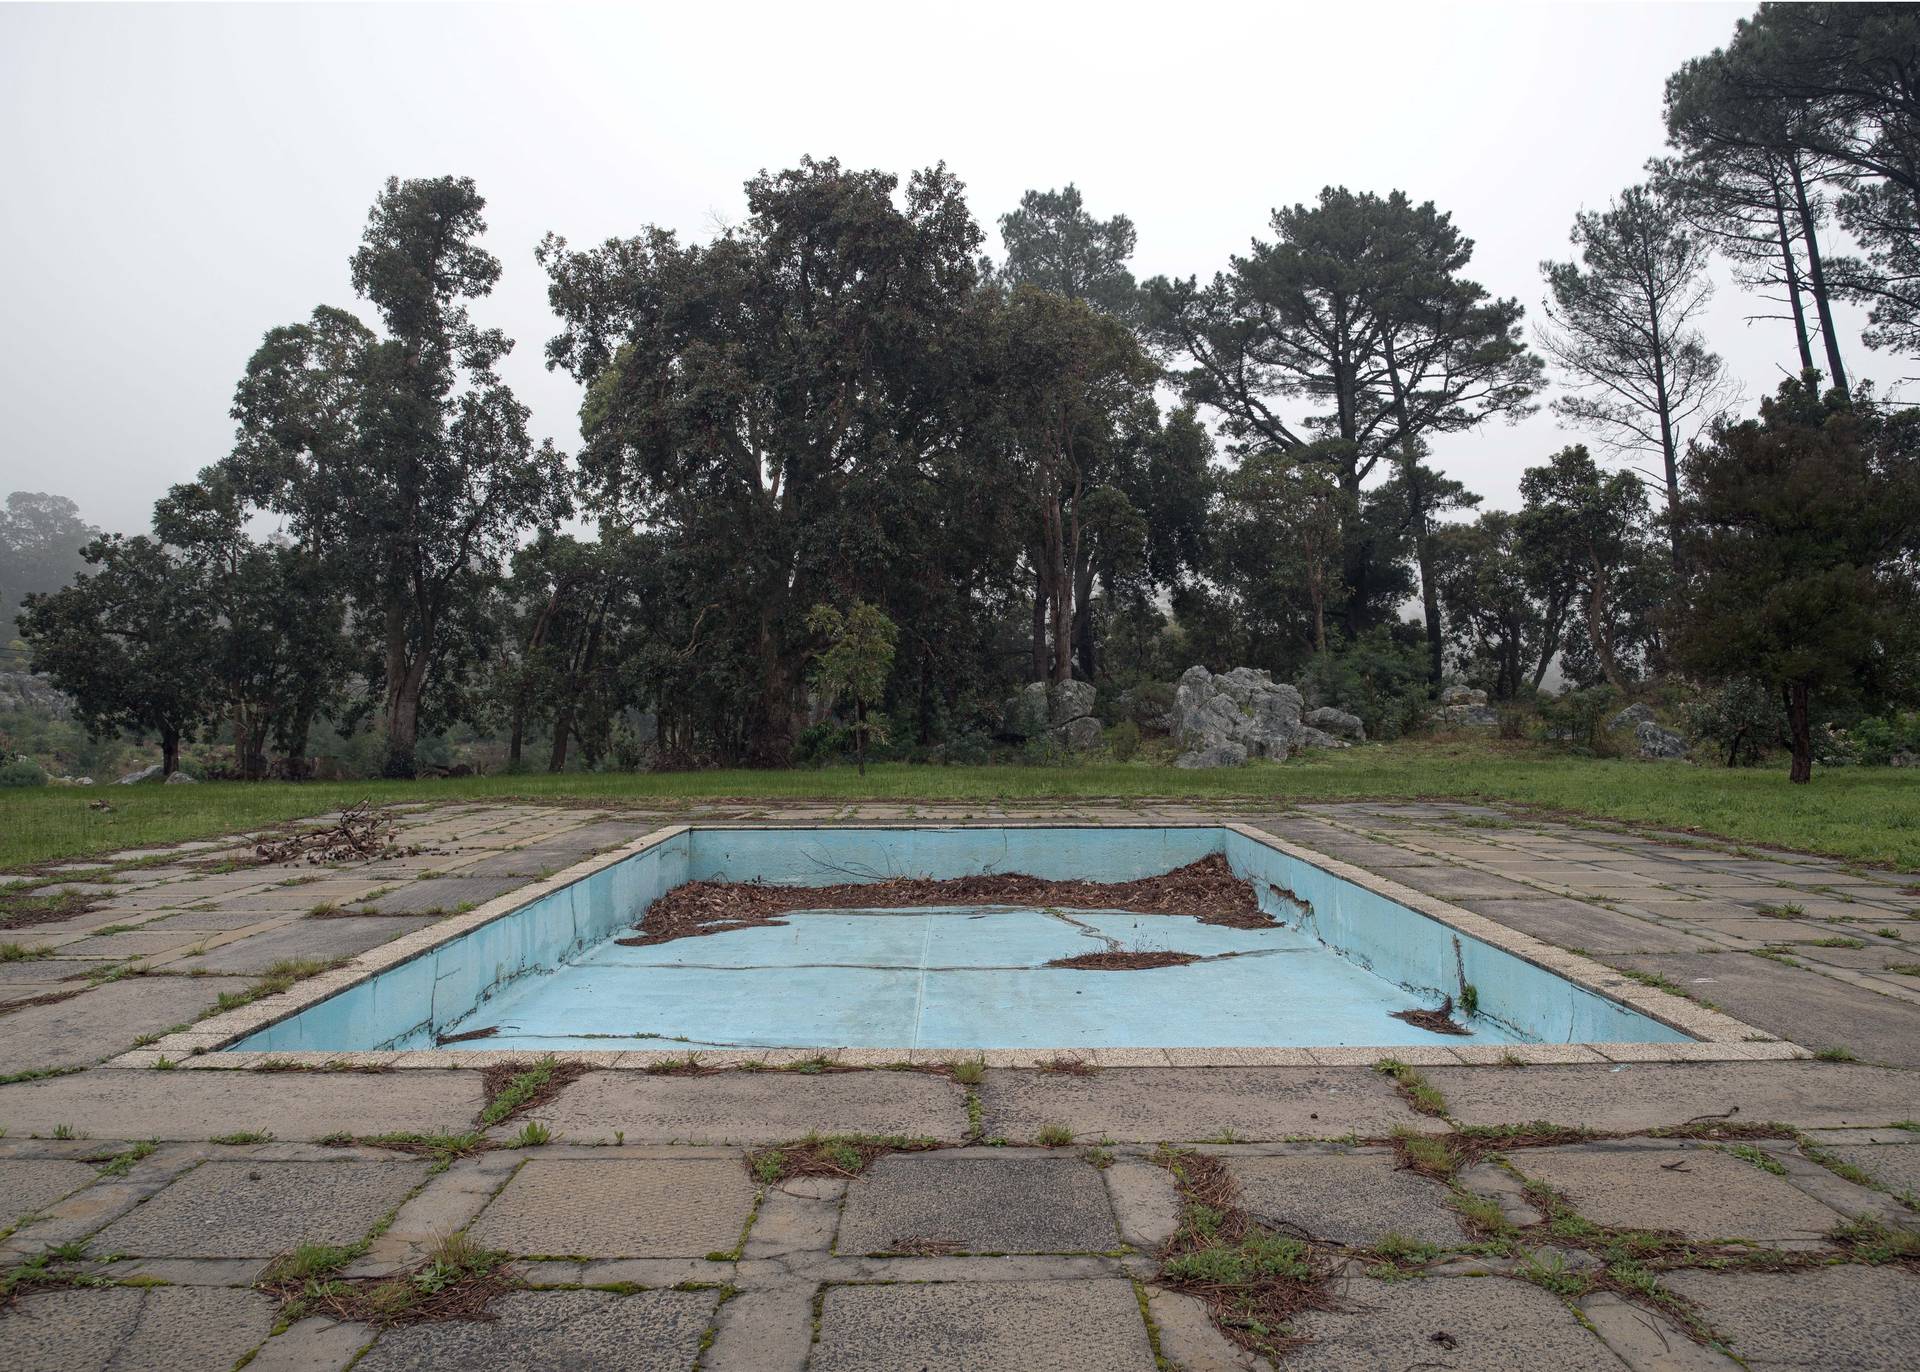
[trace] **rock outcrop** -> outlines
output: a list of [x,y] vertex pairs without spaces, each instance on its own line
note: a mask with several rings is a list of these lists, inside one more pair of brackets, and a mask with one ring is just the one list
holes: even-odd
[[1634,728],[1638,757],[1649,760],[1682,759],[1688,755],[1689,745],[1684,736],[1661,726],[1650,719],[1638,721]]
[[[1283,761],[1293,750],[1309,746],[1340,747],[1347,745],[1333,734],[1304,720],[1302,694],[1292,685],[1274,682],[1267,671],[1242,667],[1216,676],[1202,666],[1191,667],[1180,679],[1168,718],[1169,730],[1181,752],[1174,765],[1187,769],[1238,765],[1255,756]],[[1357,725],[1354,717],[1336,711]]]
[[1429,724],[1437,728],[1486,728],[1497,727],[1499,720],[1497,711],[1488,704],[1487,693],[1483,690],[1457,685],[1445,687],[1441,693],[1439,707],[1428,715]]
[[1321,706],[1305,713],[1304,720],[1306,724],[1337,738],[1363,742],[1366,738],[1364,722],[1358,716],[1331,706]]
[[1062,746],[1073,751],[1089,751],[1100,747],[1104,737],[1104,728],[1092,714],[1097,697],[1096,687],[1087,682],[1069,681],[1060,683],[1033,682],[1014,694],[1006,704],[1003,721],[1005,732],[1023,739],[1031,739],[1050,734]]

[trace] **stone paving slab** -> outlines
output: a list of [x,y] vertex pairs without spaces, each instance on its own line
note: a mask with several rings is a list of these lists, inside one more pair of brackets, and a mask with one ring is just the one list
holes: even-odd
[[718,1298],[714,1293],[656,1290],[624,1295],[593,1291],[522,1292],[503,1296],[490,1307],[497,1318],[489,1323],[440,1322],[405,1326],[387,1331],[353,1367],[359,1372],[557,1372],[691,1372]]
[[181,969],[228,973],[258,973],[285,959],[311,959],[326,961],[353,956],[435,922],[432,918],[360,917],[333,917],[317,919],[304,919],[220,947],[202,955],[186,958],[177,964]]
[[1606,1131],[1635,1131],[1716,1117],[1818,1128],[1874,1126],[1920,1117],[1920,1074],[1864,1065],[1812,1063],[1632,1064],[1613,1066],[1533,1066],[1521,1068],[1430,1068],[1424,1074],[1444,1094],[1450,1114],[1462,1124],[1516,1124],[1539,1120]]
[[147,956],[191,944],[195,941],[194,932],[186,929],[144,926],[116,933],[97,935],[61,945],[63,955],[99,957],[117,960]]
[[1202,1141],[1227,1137],[1256,1141],[1296,1136],[1386,1135],[1396,1124],[1422,1130],[1442,1127],[1408,1109],[1382,1077],[1367,1068],[1213,1068],[1169,1072],[1153,1069],[1113,1069],[1089,1077],[1034,1071],[990,1071],[980,1091],[986,1108],[987,1135],[1032,1140],[1045,1124],[1063,1125],[1085,1142],[1105,1138],[1126,1142]]
[[1845,1047],[1867,1061],[1920,1068],[1920,1006],[1861,989],[1820,974],[1739,952],[1693,955],[1618,956],[1607,959],[1612,965],[1665,975],[1687,990],[1752,1025],[1809,1048]]
[[1079,1372],[1153,1372],[1155,1362],[1132,1285],[1123,1279],[1035,1282],[963,1282],[919,1285],[899,1284],[831,1287],[825,1293],[810,1372]]
[[1525,1282],[1494,1277],[1456,1277],[1390,1282],[1359,1278],[1338,1285],[1339,1310],[1306,1312],[1295,1325],[1313,1340],[1289,1354],[1287,1369],[1318,1370],[1444,1368],[1451,1372],[1512,1372],[1516,1369],[1552,1369],[1556,1372],[1620,1372],[1626,1366],[1553,1295]]
[[1518,1150],[1508,1160],[1526,1176],[1565,1195],[1579,1214],[1603,1226],[1678,1232],[1691,1239],[1738,1238],[1774,1243],[1819,1241],[1845,1217],[1749,1161],[1712,1148],[1632,1146],[1623,1142]]
[[0,1017],[0,1069],[6,1072],[90,1065],[125,1050],[138,1037],[193,1020],[216,1003],[219,991],[234,984],[220,979],[151,976],[125,979],[87,990],[57,1003],[22,1008]]
[[629,1143],[664,1142],[762,1144],[790,1141],[814,1133],[865,1133],[930,1137],[954,1143],[964,1137],[967,1125],[963,1091],[949,1080],[925,1073],[870,1071],[816,1075],[771,1071],[696,1077],[665,1077],[626,1072],[593,1072],[563,1090],[556,1100],[530,1114],[568,1142],[611,1141],[621,1132]]
[[420,1070],[371,1076],[351,1073],[168,1072],[105,1070],[0,1087],[0,1125],[10,1137],[49,1136],[62,1124],[91,1139],[204,1139],[245,1130],[268,1130],[281,1140],[312,1140],[338,1133],[430,1132],[468,1128],[485,1101],[480,1073]]
[[999,1157],[897,1154],[880,1159],[849,1188],[835,1247],[838,1252],[853,1254],[912,1251],[918,1246],[947,1245],[954,1251],[977,1253],[1033,1253],[1102,1251],[1114,1249],[1120,1240],[1100,1172],[1077,1156],[1047,1156],[1001,1152]]
[[0,1312],[0,1359],[10,1372],[194,1372],[228,1368],[265,1340],[273,1326],[274,1302],[266,1296],[242,1289],[176,1287],[143,1289],[123,1288],[50,1291],[30,1294]]
[[53,1203],[96,1180],[98,1176],[96,1168],[78,1160],[46,1159],[0,1159],[0,1232],[26,1216],[38,1213]]
[[95,1240],[99,1251],[142,1256],[225,1258],[268,1258],[306,1243],[345,1245],[359,1241],[425,1179],[428,1164],[418,1160],[370,1161],[346,1159],[336,1162],[211,1161],[202,1164],[103,1230]]
[[1453,903],[1528,935],[1568,948],[1580,948],[1592,954],[1667,952],[1688,952],[1713,947],[1708,941],[1682,932],[1678,927],[1627,915],[1575,900],[1548,896],[1519,899],[1462,898]]
[[367,902],[368,907],[384,915],[417,914],[445,914],[475,907],[527,884],[527,879],[515,876],[471,878],[460,875],[411,881]]
[[474,1238],[486,1247],[521,1255],[592,1258],[651,1257],[700,1258],[737,1247],[753,1210],[756,1190],[737,1155],[711,1160],[531,1160],[524,1165],[471,1228]]
[[1916,1198],[1915,1204],[1920,1204],[1920,1136],[1916,1136],[1913,1143],[1880,1144],[1853,1146],[1824,1146],[1823,1151],[1865,1172],[1879,1184],[1895,1194]]
[[1733,1275],[1691,1271],[1668,1274],[1662,1283],[1698,1305],[1704,1318],[1750,1368],[1800,1372],[1897,1372],[1914,1367],[1920,1344],[1920,1276],[1892,1267],[1845,1266],[1790,1273]]
[[[113,965],[110,959],[73,959],[63,956],[24,959],[11,962],[0,962],[0,987],[24,983],[57,982],[66,977],[81,976]],[[30,948],[44,946],[29,938],[20,941]]]
[[1276,1157],[1234,1157],[1227,1164],[1240,1186],[1242,1207],[1269,1225],[1283,1232],[1355,1246],[1371,1245],[1389,1233],[1447,1248],[1467,1242],[1450,1204],[1446,1186],[1397,1167],[1391,1152],[1320,1152],[1303,1149]]

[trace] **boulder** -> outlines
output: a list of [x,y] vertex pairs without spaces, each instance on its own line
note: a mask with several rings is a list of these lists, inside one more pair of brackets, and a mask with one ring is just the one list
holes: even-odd
[[1174,761],[1177,768],[1192,769],[1240,766],[1247,762],[1248,754],[1246,747],[1236,742],[1225,742],[1184,753]]
[[1097,695],[1096,688],[1090,683],[1079,681],[1065,681],[1052,686],[1046,693],[1049,708],[1048,719],[1051,726],[1058,728],[1092,715]]
[[1364,724],[1360,717],[1331,706],[1322,706],[1307,712],[1303,719],[1306,724],[1337,739],[1364,741],[1366,737]]
[[1631,730],[1644,723],[1654,723],[1654,715],[1652,709],[1644,703],[1636,702],[1624,708],[1613,717],[1609,723],[1609,729],[1615,731]]
[[1487,693],[1483,690],[1456,684],[1443,689],[1440,696],[1441,707],[1470,706],[1474,705],[1483,706],[1488,702]]
[[1250,756],[1284,760],[1292,749],[1304,746],[1339,746],[1338,739],[1302,724],[1302,696],[1294,686],[1274,682],[1266,671],[1242,667],[1216,676],[1202,666],[1193,666],[1180,679],[1169,718],[1169,731],[1183,752],[1175,765],[1186,767],[1236,765]]
[[160,777],[163,769],[160,764],[154,764],[135,772],[125,775],[119,778],[116,784],[131,785],[156,779]]
[[1682,735],[1661,726],[1649,719],[1638,722],[1634,731],[1639,757],[1648,760],[1685,758],[1688,753],[1688,742]]
[[181,784],[196,784],[196,779],[182,771],[177,770],[166,778],[166,784],[172,785]]
[[[1442,693],[1443,704],[1428,716],[1428,724],[1436,729],[1483,728],[1496,728],[1500,722],[1497,710],[1482,700],[1477,702],[1469,701],[1446,703],[1446,693]],[[1472,692],[1483,697],[1485,692]]]
[[1920,767],[1920,754],[1903,750],[1892,754],[1888,760],[1888,765],[1892,767],[1907,768]]
[[1104,740],[1104,730],[1099,720],[1090,716],[1081,716],[1059,727],[1054,733],[1069,750],[1078,752],[1091,751],[1100,748]]
[[1048,684],[1044,682],[1032,682],[1010,697],[1006,704],[1003,721],[1006,733],[1022,738],[1031,738],[1045,731],[1048,727],[1050,714]]

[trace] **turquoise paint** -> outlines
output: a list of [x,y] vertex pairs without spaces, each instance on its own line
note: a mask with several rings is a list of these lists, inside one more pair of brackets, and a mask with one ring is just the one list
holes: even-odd
[[[1686,1035],[1310,864],[1224,828],[1056,828],[758,829],[685,831],[241,1040],[233,1051],[342,1051],[432,1047],[435,1035],[497,1027],[485,1047],[519,1049],[758,1047],[1390,1046],[1437,1042],[1680,1042]],[[789,885],[1002,872],[1115,881],[1157,874],[1219,852],[1280,922],[1270,929],[1234,930],[1176,917],[1107,912],[977,909],[794,913],[782,927],[748,929],[639,948],[615,944],[656,896],[688,879],[758,880]],[[1179,967],[1110,973],[1043,967],[1050,959],[1116,946],[1194,952],[1205,960]],[[1463,979],[1479,992],[1472,1040],[1443,1037],[1391,1018],[1389,1012],[1458,1000]]]

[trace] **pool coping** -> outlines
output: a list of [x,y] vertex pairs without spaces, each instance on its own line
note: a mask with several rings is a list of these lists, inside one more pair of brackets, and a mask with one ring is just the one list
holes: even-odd
[[[981,824],[895,822],[834,827],[872,830],[996,828],[1225,829],[1352,883],[1692,1037],[1689,1042],[1288,1047],[1091,1048],[1073,1045],[1028,1049],[804,1048],[698,1052],[703,1067],[780,1066],[825,1058],[842,1067],[931,1067],[981,1059],[989,1067],[1032,1067],[1069,1056],[1112,1067],[1353,1066],[1392,1058],[1415,1066],[1763,1061],[1810,1058],[1811,1053],[1693,1000],[1640,983],[1616,970],[1354,865],[1296,845],[1245,822],[1227,820],[1141,825],[1001,821]],[[527,1059],[528,1050],[423,1049],[368,1051],[221,1052],[225,1047],[603,870],[693,829],[813,830],[817,824],[733,823],[667,825],[483,904],[368,950],[342,966],[108,1060],[104,1067],[150,1069],[163,1062],[199,1069],[247,1070],[268,1062],[294,1067],[474,1068]],[[558,1050],[553,1057],[603,1069],[643,1070],[689,1057],[683,1050]]]

